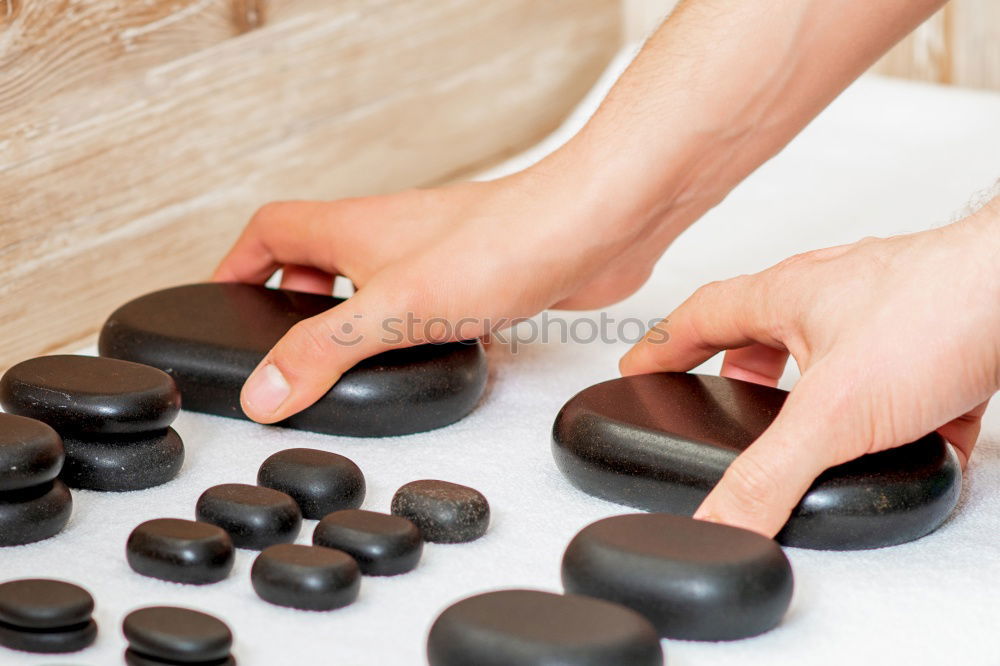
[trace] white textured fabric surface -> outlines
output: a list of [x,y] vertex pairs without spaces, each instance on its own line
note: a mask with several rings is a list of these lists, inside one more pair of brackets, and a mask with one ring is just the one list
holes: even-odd
[[[84,585],[96,596],[100,637],[93,648],[67,657],[29,656],[0,649],[0,664],[103,666],[122,662],[121,619],[129,609],[151,604],[173,604],[202,609],[226,619],[236,635],[234,652],[243,666],[290,664],[403,665],[424,663],[425,634],[436,615],[451,602],[476,592],[505,587],[530,587],[558,591],[561,552],[575,532],[593,520],[629,510],[576,492],[560,475],[550,456],[549,432],[555,412],[575,391],[616,375],[616,363],[627,344],[551,342],[522,345],[517,354],[496,345],[490,350],[491,380],[485,399],[472,415],[449,428],[409,437],[366,440],[308,434],[184,412],[175,425],[187,445],[187,460],[178,479],[157,489],[123,494],[75,492],[75,512],[67,531],[46,542],[0,550],[0,579],[34,576],[60,577]],[[1000,175],[1000,96],[867,77],[855,85],[780,156],[761,169],[670,249],[647,286],[608,314],[648,320],[663,316],[701,283],[767,267],[792,253],[878,235],[922,229],[948,220],[978,188],[986,187]],[[364,578],[358,603],[331,613],[309,613],[270,606],[253,595],[248,576],[254,553],[239,550],[233,574],[220,584],[200,588],[162,582],[135,575],[123,559],[126,536],[137,523],[157,516],[193,517],[194,501],[205,488],[223,482],[254,482],[258,464],[273,452],[298,445],[340,452],[356,461],[366,474],[369,488],[365,508],[385,511],[396,487],[416,478],[439,478],[467,484],[484,492],[493,506],[493,525],[483,540],[467,545],[427,545],[421,565],[412,573],[392,578]],[[762,637],[725,644],[664,642],[670,665],[716,664],[997,664],[996,633],[1000,620],[1000,410],[994,404],[968,473],[959,509],[938,532],[915,543],[876,551],[836,553],[788,549],[797,580],[793,605],[782,626]],[[564,139],[596,104],[598,91],[555,137],[505,166],[508,170],[533,160]],[[315,523],[307,520],[298,542],[308,543]],[[605,78],[611,80],[629,56],[624,53]]]

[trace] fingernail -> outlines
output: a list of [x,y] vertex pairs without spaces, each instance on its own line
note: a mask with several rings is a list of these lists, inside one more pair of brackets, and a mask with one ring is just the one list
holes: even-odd
[[267,416],[275,413],[291,393],[291,387],[281,372],[275,365],[268,363],[255,371],[247,381],[244,390],[244,398],[247,405],[256,416]]

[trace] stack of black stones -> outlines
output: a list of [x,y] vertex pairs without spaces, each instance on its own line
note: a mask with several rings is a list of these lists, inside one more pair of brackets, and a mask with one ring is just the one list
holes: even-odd
[[[416,567],[422,555],[424,541],[455,543],[475,540],[486,532],[489,522],[489,506],[484,496],[471,488],[442,481],[422,480],[402,486],[392,501],[392,514],[359,509],[365,499],[366,485],[362,470],[346,457],[321,450],[298,448],[281,451],[265,460],[258,471],[258,485],[231,483],[208,488],[196,502],[196,521],[168,518],[147,521],[134,529],[126,545],[128,562],[140,574],[175,582],[205,584],[225,579],[232,567],[234,547],[261,551],[251,568],[251,584],[261,599],[277,605],[315,611],[333,610],[353,603],[359,595],[362,575],[387,576],[405,573]],[[310,545],[294,544],[304,519],[319,520]]]
[[48,538],[62,530],[69,520],[72,510],[72,500],[69,489],[57,478],[64,464],[64,448],[61,438],[51,427],[37,420],[10,414],[0,414],[0,546],[20,545]]
[[60,476],[69,487],[105,491],[124,491],[144,489],[167,482],[177,476],[184,459],[183,443],[176,432],[169,426],[180,410],[180,394],[172,378],[156,368],[120,360],[86,356],[54,355],[27,360],[10,368],[0,380],[0,403],[6,412],[44,421],[61,435],[66,458]]

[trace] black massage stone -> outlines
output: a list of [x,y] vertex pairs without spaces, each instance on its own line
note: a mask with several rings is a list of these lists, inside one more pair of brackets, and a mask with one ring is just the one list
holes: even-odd
[[18,490],[52,481],[58,476],[64,462],[64,450],[62,440],[55,430],[43,422],[30,418],[0,412],[0,493],[13,490]]
[[206,584],[218,582],[226,578],[232,569],[234,558],[234,546],[231,538],[225,530],[213,524],[173,518],[161,518],[143,522],[133,530],[126,543],[127,561],[133,570],[145,576],[181,583],[196,584]]
[[323,547],[291,544],[279,544],[266,548],[256,559],[251,570],[251,580],[253,588],[262,599],[276,605],[307,610],[324,611],[336,609],[350,604],[357,599],[360,588],[360,572],[357,562],[349,555],[342,551]]
[[531,590],[502,590],[469,597],[454,604],[441,613],[434,623],[428,636],[427,653],[430,666],[660,666],[664,663],[663,652],[655,629],[643,616],[621,605],[577,595],[561,595]]
[[487,532],[490,518],[490,508],[487,500],[478,490],[465,486],[440,480],[420,480],[405,484],[395,494],[391,503],[392,514],[404,517],[416,523],[425,541],[440,543],[456,543],[473,541]]
[[198,611],[176,607],[159,606],[139,609],[128,614],[123,621],[123,632],[133,656],[147,661],[132,661],[128,663],[177,664],[195,664],[202,666],[228,663],[233,637],[229,627],[216,617]]
[[139,490],[164,484],[177,476],[184,461],[184,445],[178,433],[171,428],[134,435],[99,435],[94,438],[78,438],[74,436],[64,436],[63,441],[66,453],[66,459],[60,476],[72,488],[119,492]]
[[600,520],[582,529],[567,546],[562,563],[562,579],[566,591],[616,602],[634,609],[652,622],[662,637],[677,639],[715,641],[741,639],[766,632],[778,624],[788,608],[793,593],[793,577],[790,564],[777,542],[750,531],[675,515],[654,513],[623,515]]
[[[553,432],[553,452],[557,465],[572,483],[591,495],[648,510],[691,516],[734,458],[758,438],[778,413],[787,395],[785,391],[727,378],[681,373],[659,373],[621,378],[592,386],[573,397],[557,415]],[[961,472],[955,452],[936,432],[899,448],[868,455],[828,470],[812,485],[777,538],[784,545],[819,549],[846,550],[882,547],[912,541],[936,529],[956,506],[961,486]]]
[[398,516],[357,509],[350,509],[331,513],[317,524],[313,536],[313,544],[344,551],[356,560],[363,574],[384,576],[405,573],[416,567],[422,554],[423,542],[419,529],[412,521]]
[[287,493],[298,503],[304,518],[317,520],[334,511],[360,507],[365,496],[366,486],[362,471],[354,462],[344,456],[320,450],[304,448],[295,448],[281,451],[267,458],[259,469],[257,480],[259,485]]
[[157,659],[137,652],[129,648],[125,650],[124,659],[126,666],[236,666],[237,663],[234,657],[230,655],[222,659],[205,661],[189,662],[180,662],[173,660],[167,660]]
[[97,633],[97,625],[90,617],[94,607],[93,597],[85,590],[68,582],[46,579],[21,579],[0,584],[0,645],[17,650],[39,653],[66,653],[81,650],[93,643]]
[[42,540],[53,536],[63,529],[69,520],[72,510],[72,500],[69,489],[64,483],[57,479],[56,480],[21,490],[0,493],[0,546],[20,545]]
[[[171,374],[181,389],[186,409],[245,419],[239,400],[241,385],[274,344],[295,324],[344,302],[334,297],[234,283],[208,283],[183,286],[152,293],[123,305],[108,318],[99,337],[100,354],[156,366]],[[316,404],[278,424],[288,427],[331,434],[362,436],[401,435],[441,427],[459,420],[474,408],[484,390],[487,373],[485,355],[480,342],[420,346],[392,351],[367,359],[346,373]],[[355,332],[344,330],[341,345],[353,343]]]
[[150,366],[107,358],[69,355],[52,355],[27,360],[10,368],[0,380],[0,404],[8,412],[42,420],[63,434],[125,434],[164,429],[174,420],[180,410],[180,394],[172,378],[161,370]]
[[50,629],[83,624],[89,621],[94,608],[94,600],[90,593],[75,584],[58,580],[46,579],[19,579],[0,584],[0,622],[24,628],[39,629]]
[[97,625],[93,620],[89,620],[83,624],[55,629],[35,630],[21,629],[0,623],[0,644],[8,648],[26,652],[51,654],[76,652],[89,646],[95,641],[97,634]]
[[227,531],[236,547],[259,550],[275,544],[293,542],[300,530],[302,518],[298,505],[289,495],[272,489],[242,484],[221,484],[208,489],[199,497],[196,507],[197,520],[216,525]]

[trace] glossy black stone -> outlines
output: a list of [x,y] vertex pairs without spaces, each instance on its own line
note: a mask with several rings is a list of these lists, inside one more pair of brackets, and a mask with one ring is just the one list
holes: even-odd
[[313,544],[344,551],[357,561],[362,573],[368,575],[394,575],[407,572],[416,567],[422,554],[423,542],[419,529],[412,521],[398,516],[357,509],[351,509],[331,513],[317,524],[313,536]]
[[[643,509],[690,516],[738,454],[759,437],[777,415],[787,395],[786,391],[726,378],[680,373],[659,373],[622,378],[598,384],[578,393],[560,410],[553,429],[553,452],[557,465],[572,483],[589,494]],[[821,549],[844,550],[872,548],[893,545],[916,539],[938,528],[956,505],[961,487],[961,472],[955,452],[936,432],[906,446],[866,456],[826,471],[810,488],[777,538],[784,545]]]
[[181,469],[184,459],[184,445],[178,433],[171,428],[130,436],[103,435],[98,439],[64,436],[63,440],[66,456],[61,477],[72,488],[120,492],[145,489],[163,484],[175,478]]
[[174,420],[180,410],[180,394],[172,378],[157,368],[109,358],[68,355],[52,355],[27,360],[10,368],[0,380],[0,403],[5,411],[44,421],[63,434],[125,434],[164,429]]
[[436,480],[420,480],[405,484],[395,494],[391,503],[392,514],[407,518],[417,525],[425,541],[440,543],[456,543],[472,541],[482,536],[487,530],[490,518],[490,509],[487,499],[478,491],[467,486]]
[[273,544],[293,542],[301,527],[302,516],[298,506],[289,495],[272,489],[242,484],[221,484],[208,489],[199,497],[196,507],[197,520],[216,525],[227,531],[236,547],[261,550]]
[[295,448],[281,451],[267,458],[259,469],[257,480],[259,485],[284,492],[292,497],[298,503],[304,518],[317,520],[334,511],[360,507],[365,497],[366,485],[362,471],[354,462],[344,456],[320,450],[304,448]]
[[[297,322],[321,313],[343,301],[333,297],[233,283],[192,284],[152,293],[123,305],[107,319],[98,341],[101,355],[149,364],[171,373],[180,388],[186,409],[245,419],[238,399],[243,382],[275,343]],[[331,434],[362,436],[398,435],[434,429],[459,420],[475,407],[484,389],[487,374],[485,355],[480,342],[422,346],[391,351],[368,359],[349,371],[315,405],[277,425]],[[341,344],[350,344],[352,332],[347,331]],[[387,336],[396,336],[397,331],[389,330]]]
[[97,637],[97,625],[92,619],[83,624],[55,629],[23,629],[13,626],[0,623],[0,644],[11,649],[35,653],[55,654],[75,652],[90,646]]
[[236,666],[237,663],[234,657],[231,655],[219,660],[202,661],[194,662],[179,662],[171,660],[166,660],[158,659],[136,652],[130,648],[125,650],[124,657],[126,666]]
[[21,490],[0,493],[0,546],[13,546],[39,541],[53,536],[63,529],[69,520],[72,512],[72,500],[69,489],[64,483],[57,479],[53,481]]
[[777,542],[750,531],[674,515],[653,513],[616,516],[592,523],[577,534],[566,549],[562,563],[562,581],[567,592],[601,598],[628,606],[648,618],[663,637],[690,640],[733,640],[757,635],[776,627],[790,604],[793,590],[793,577],[790,564]]
[[664,663],[663,652],[655,629],[645,618],[624,606],[597,599],[574,595],[561,595],[531,590],[503,590],[478,595],[461,600],[443,611],[435,621],[428,636],[427,653],[430,666],[659,666]]
[[58,476],[64,462],[64,450],[61,438],[55,430],[43,422],[30,418],[0,412],[0,492],[22,489],[51,481]]
[[0,584],[0,622],[20,628],[39,629],[51,629],[84,624],[90,620],[94,607],[94,600],[90,593],[75,584],[59,580],[47,579],[19,579]]
[[137,526],[130,535],[126,544],[127,561],[133,570],[143,575],[169,581],[192,584],[211,584],[225,579],[231,571],[234,560],[234,546],[231,538],[225,530],[213,524],[173,518],[163,518],[146,521]]
[[227,660],[233,637],[228,626],[218,618],[202,612],[184,608],[164,606],[154,606],[133,611],[124,618],[122,629],[132,651],[140,656],[168,662],[195,663]]
[[360,570],[356,561],[343,551],[323,547],[291,544],[281,544],[267,547],[256,559],[251,570],[251,580],[253,588],[262,599],[276,605],[308,610],[324,611],[336,609],[350,604],[357,599],[360,589]]

